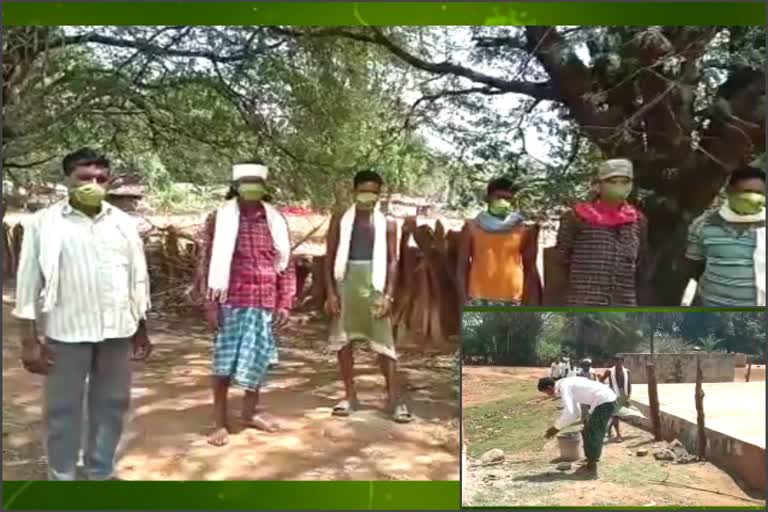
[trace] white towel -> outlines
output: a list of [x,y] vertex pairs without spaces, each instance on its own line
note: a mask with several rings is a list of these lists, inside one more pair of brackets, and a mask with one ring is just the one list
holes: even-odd
[[[236,247],[240,216],[239,204],[237,199],[233,199],[217,210],[215,224],[213,244],[209,268],[208,281],[209,296],[211,300],[225,301],[229,285],[232,259]],[[264,207],[269,231],[272,238],[276,254],[274,265],[276,272],[283,273],[288,267],[291,251],[289,227],[285,217],[273,206],[267,203],[262,203]]]
[[[44,286],[42,294],[42,313],[48,313],[53,310],[57,302],[58,296],[60,260],[63,240],[62,233],[66,231],[60,226],[63,219],[63,210],[67,203],[66,199],[44,210],[39,219],[39,232],[40,240],[45,242],[40,244],[39,262],[44,281]],[[129,244],[131,300],[132,311],[136,318],[143,319],[150,308],[150,284],[144,252],[143,243],[133,220],[129,215],[105,203],[104,207],[110,209],[109,214],[122,217],[115,223]]]
[[[385,291],[387,272],[387,220],[385,215],[376,207],[373,211],[374,241],[372,267],[372,285],[375,290],[381,293]],[[345,276],[349,255],[352,231],[356,214],[356,206],[352,205],[341,217],[340,224],[339,242],[334,263],[334,276],[337,282],[342,281]]]
[[762,307],[766,306],[766,227],[764,226],[757,229],[756,234],[756,249],[754,255],[754,266],[757,292],[756,305]]
[[[612,367],[609,371],[611,387],[617,396],[621,394],[618,385],[616,375],[616,367]],[[629,377],[627,368],[622,368],[623,378],[623,395],[629,395]]]
[[[756,300],[756,306],[766,306],[766,229],[764,225],[756,229],[756,247],[753,257],[754,268],[757,293]],[[734,223],[757,223],[766,221],[766,211],[764,207],[761,212],[751,215],[740,215],[734,212],[726,202],[720,208],[719,213],[726,221]]]

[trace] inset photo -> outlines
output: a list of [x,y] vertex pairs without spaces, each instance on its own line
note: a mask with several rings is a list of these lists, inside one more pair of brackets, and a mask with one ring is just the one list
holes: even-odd
[[462,324],[462,371],[463,431],[462,505],[466,507],[551,507],[765,506],[766,486],[765,445],[765,404],[766,315],[756,312],[537,312],[508,310],[499,312],[464,312]]

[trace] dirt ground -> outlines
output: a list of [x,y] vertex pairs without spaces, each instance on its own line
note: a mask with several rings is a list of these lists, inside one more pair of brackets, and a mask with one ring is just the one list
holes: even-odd
[[[212,427],[209,381],[211,338],[197,321],[152,321],[150,327],[155,349],[151,360],[135,369],[132,410],[120,450],[117,477],[127,480],[455,480],[459,479],[458,408],[452,388],[452,357],[402,356],[400,371],[415,420],[411,425],[396,425],[383,410],[385,399],[384,382],[370,353],[359,356],[357,385],[363,409],[346,420],[330,416],[331,408],[343,395],[333,356],[324,350],[324,331],[320,323],[294,321],[280,339],[280,359],[263,391],[263,403],[283,425],[282,432],[271,434],[248,430],[232,435],[229,445],[218,449],[205,443],[205,434]],[[10,306],[3,301],[3,478],[9,480],[45,478],[45,459],[41,441],[41,378],[27,373],[19,366],[18,324],[9,316]],[[235,409],[239,407],[240,394],[235,390]]]
[[[555,467],[559,454],[556,440],[545,441],[542,434],[559,412],[557,401],[539,397],[535,387],[535,379],[548,373],[546,368],[508,368],[464,367],[462,378],[462,394],[469,459],[462,494],[465,506],[746,506],[765,506],[765,498],[747,492],[727,473],[708,463],[677,465],[656,461],[651,454],[656,446],[650,433],[622,423],[623,443],[610,442],[605,444],[598,479],[580,479],[570,471],[560,472]],[[479,458],[485,450],[495,447],[503,448],[506,456],[503,463],[495,465],[481,465]],[[648,456],[638,456],[636,451],[641,448],[648,449]]]

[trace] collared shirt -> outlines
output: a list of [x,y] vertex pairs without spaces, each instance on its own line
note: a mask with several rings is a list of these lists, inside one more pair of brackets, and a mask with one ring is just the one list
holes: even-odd
[[562,414],[555,422],[554,427],[560,430],[581,419],[581,405],[588,405],[590,411],[603,404],[616,401],[617,397],[613,390],[608,386],[599,382],[579,377],[569,377],[558,380],[555,384],[555,392],[561,399],[563,406]]
[[714,211],[703,215],[692,224],[689,233],[686,257],[691,260],[705,263],[705,270],[698,282],[698,291],[704,306],[721,307],[744,307],[757,305],[757,290],[754,263],[754,255],[757,245],[756,229],[760,224],[747,224],[741,225],[727,222],[718,212]]
[[569,290],[565,305],[580,306],[636,306],[640,279],[645,277],[646,242],[647,224],[645,217],[641,216],[638,222],[614,227],[593,226],[582,221],[572,209],[561,218],[557,236],[556,249],[568,267],[569,275]]
[[[263,206],[253,208],[241,208],[237,239],[230,274],[230,281],[226,304],[233,307],[256,307],[271,310],[292,308],[296,291],[296,276],[294,263],[290,264],[285,272],[278,274],[274,266],[276,253]],[[215,218],[212,214],[207,220],[202,242],[203,250],[202,280],[207,283],[208,268],[215,230]]]
[[128,224],[125,216],[116,214],[112,206],[104,202],[100,213],[92,218],[66,204],[62,209],[59,279],[56,304],[51,311],[43,315],[39,307],[40,294],[44,284],[40,261],[41,251],[54,249],[41,240],[37,217],[25,226],[21,256],[17,277],[16,306],[13,314],[18,318],[43,322],[46,336],[59,342],[98,342],[108,339],[131,337],[137,332],[139,320],[133,313],[131,287],[131,244],[123,235],[124,229],[136,229],[135,223]]

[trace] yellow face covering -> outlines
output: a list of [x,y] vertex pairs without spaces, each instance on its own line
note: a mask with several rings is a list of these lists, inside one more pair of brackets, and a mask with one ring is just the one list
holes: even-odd
[[87,184],[78,186],[70,189],[70,196],[78,203],[84,206],[91,207],[99,207],[106,196],[106,190],[103,186],[96,183],[89,183]]
[[754,192],[740,192],[736,193],[728,194],[728,203],[731,209],[736,213],[742,215],[752,215],[757,214],[765,208],[766,199],[765,195]]

